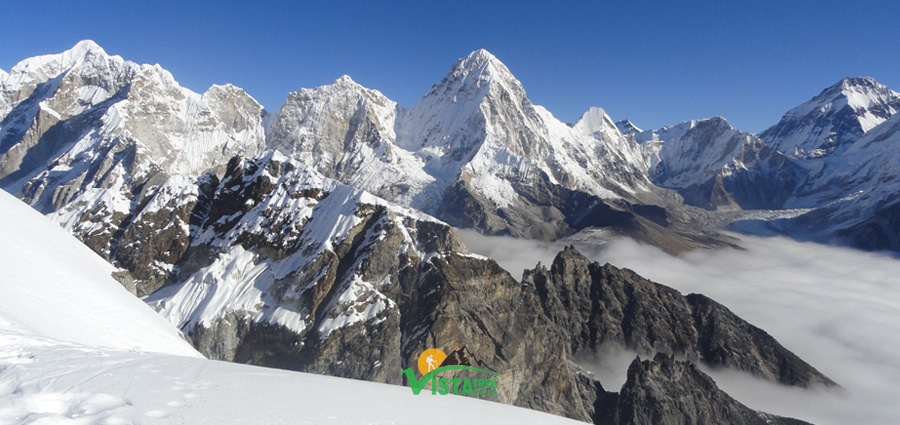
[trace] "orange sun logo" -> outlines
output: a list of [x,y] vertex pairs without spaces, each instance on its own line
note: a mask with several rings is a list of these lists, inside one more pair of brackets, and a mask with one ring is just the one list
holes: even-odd
[[436,348],[429,348],[420,355],[417,362],[418,368],[422,376],[438,368],[448,356],[441,350]]

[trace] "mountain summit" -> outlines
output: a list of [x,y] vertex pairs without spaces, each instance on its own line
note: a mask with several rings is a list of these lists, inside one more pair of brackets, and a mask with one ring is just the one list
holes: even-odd
[[900,111],[900,93],[890,89],[871,78],[861,78],[844,78],[808,101],[786,113],[778,124],[760,133],[760,138],[772,147],[794,158],[813,158],[842,153],[849,144]]

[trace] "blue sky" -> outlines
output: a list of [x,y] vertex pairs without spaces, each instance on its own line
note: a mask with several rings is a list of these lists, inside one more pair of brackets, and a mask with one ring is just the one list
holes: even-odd
[[692,119],[721,115],[742,130],[758,132],[777,122],[783,113],[846,76],[869,76],[900,91],[900,1],[684,1],[557,1],[369,1],[215,2],[193,1],[70,1],[50,2],[36,0],[7,2],[0,31],[0,68],[7,70],[26,57],[63,51],[82,39],[93,39],[109,52],[139,63],[160,63],[183,85],[201,93],[212,84],[232,83],[244,88],[268,109],[277,110],[289,91],[326,84],[345,74],[409,107],[439,81],[459,58],[480,47],[491,51],[520,79],[533,102],[544,106],[562,121],[574,121],[590,106],[602,106],[615,120],[629,118],[642,128],[655,128]]

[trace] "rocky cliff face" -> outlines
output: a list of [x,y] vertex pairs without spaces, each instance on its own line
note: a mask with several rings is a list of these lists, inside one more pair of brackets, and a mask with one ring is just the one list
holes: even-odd
[[566,333],[573,354],[600,354],[604,345],[613,344],[651,356],[658,352],[677,356],[716,367],[728,367],[743,371],[764,379],[789,385],[807,386],[816,384],[835,385],[832,381],[785,348],[764,331],[746,322],[718,303],[700,294],[682,295],[673,289],[644,279],[632,271],[590,261],[572,247],[559,253],[549,269],[541,267],[526,271],[522,282],[534,286],[547,316]]
[[657,354],[653,360],[645,360],[635,359],[628,370],[628,377],[618,397],[618,414],[616,423],[621,425],[700,424],[729,424],[766,425],[770,424],[801,425],[809,423],[800,420],[775,416],[750,409],[718,389],[714,381],[690,362],[678,361],[664,354]]

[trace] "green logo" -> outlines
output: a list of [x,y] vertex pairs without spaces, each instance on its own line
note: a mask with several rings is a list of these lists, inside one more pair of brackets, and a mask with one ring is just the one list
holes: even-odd
[[[414,395],[418,395],[430,383],[431,395],[445,395],[449,394],[493,396],[497,396],[497,372],[490,369],[481,361],[477,359],[464,347],[453,352],[448,356],[442,350],[435,348],[426,349],[419,357],[417,366],[423,377],[416,378],[413,368],[408,368],[402,371],[406,377]],[[479,374],[480,378],[462,377],[439,377],[442,372],[463,370]],[[472,365],[477,363],[478,367]]]

